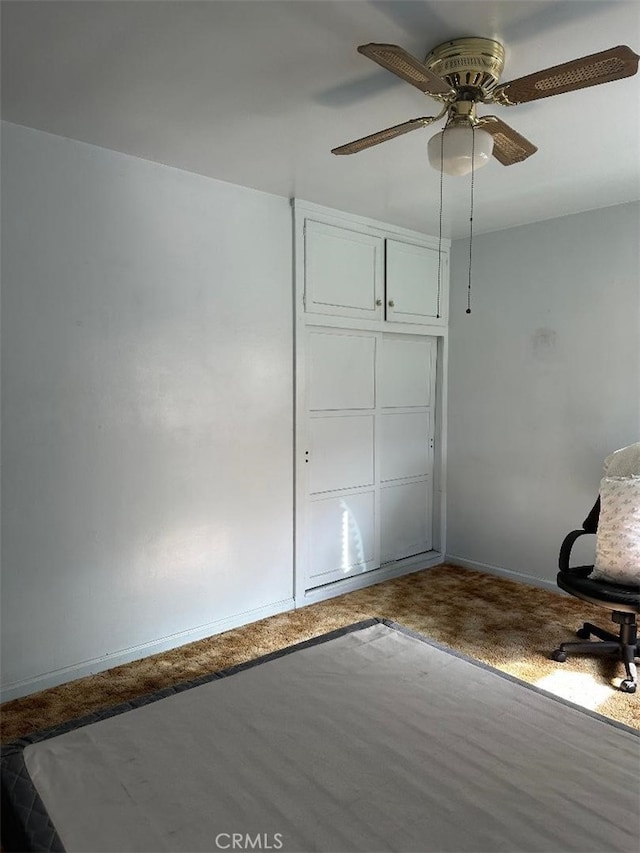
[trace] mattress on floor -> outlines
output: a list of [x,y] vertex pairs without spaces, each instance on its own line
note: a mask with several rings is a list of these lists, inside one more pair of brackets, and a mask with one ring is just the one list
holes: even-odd
[[634,851],[638,850],[640,739],[637,732],[554,697],[389,622],[368,620],[247,664],[107,712],[22,741],[2,751],[5,849],[88,851],[160,851],[281,850],[285,853],[411,851],[488,853],[538,851]]

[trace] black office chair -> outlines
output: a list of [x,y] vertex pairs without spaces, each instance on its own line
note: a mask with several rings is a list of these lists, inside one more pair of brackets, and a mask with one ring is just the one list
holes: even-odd
[[[640,612],[640,585],[623,585],[605,580],[588,577],[595,568],[591,565],[573,567],[569,566],[571,550],[576,540],[583,535],[597,533],[600,508],[600,497],[599,497],[580,530],[571,531],[565,538],[560,549],[557,583],[561,589],[581,599],[611,611],[613,622],[620,625],[618,635],[587,622],[575,632],[582,642],[564,642],[550,655],[555,661],[564,662],[569,654],[616,654],[623,660],[627,677],[621,682],[620,689],[625,692],[635,693],[637,685],[637,670],[634,658],[640,658],[640,644],[638,640],[636,615]],[[588,641],[591,635],[598,637],[598,641]]]

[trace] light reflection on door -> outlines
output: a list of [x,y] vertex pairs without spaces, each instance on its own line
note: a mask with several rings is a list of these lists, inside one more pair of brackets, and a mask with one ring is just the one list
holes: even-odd
[[353,566],[361,565],[365,562],[364,549],[360,528],[355,518],[350,512],[349,508],[342,498],[339,503],[342,510],[342,561],[341,566],[344,572],[350,571]]

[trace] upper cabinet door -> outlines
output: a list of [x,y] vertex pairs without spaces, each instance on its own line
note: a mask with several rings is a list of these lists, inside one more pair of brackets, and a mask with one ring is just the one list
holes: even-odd
[[305,308],[307,312],[375,320],[383,318],[383,254],[384,244],[382,238],[307,219],[305,225]]
[[387,321],[421,324],[445,324],[445,284],[448,274],[448,253],[443,251],[440,263],[440,283],[438,274],[439,264],[439,250],[394,240],[386,239],[386,317]]

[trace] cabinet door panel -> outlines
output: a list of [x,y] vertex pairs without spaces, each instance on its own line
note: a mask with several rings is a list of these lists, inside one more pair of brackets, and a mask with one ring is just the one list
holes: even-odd
[[308,339],[309,407],[311,411],[350,409],[372,409],[375,404],[375,353],[376,341],[374,336],[360,336],[326,332],[311,332]]
[[426,412],[412,412],[408,413],[383,413],[380,418],[380,474],[382,482],[404,478],[422,476],[430,473],[430,458],[429,439],[431,434],[430,427],[430,414]]
[[434,339],[426,338],[419,340],[404,340],[398,335],[392,337],[384,336],[380,345],[378,385],[378,398],[380,407],[404,407],[419,406],[426,407],[432,404],[433,371],[436,345]]
[[326,583],[359,571],[365,571],[373,567],[375,552],[375,498],[373,491],[313,501],[310,505],[309,574],[310,586]]
[[[386,243],[386,316],[388,320],[397,322],[430,323],[443,313],[443,306],[438,303],[438,271],[439,259],[437,250],[388,239]],[[441,279],[444,279],[446,272],[446,257],[442,257]]]
[[382,239],[347,229],[307,220],[305,236],[305,296],[307,312],[330,314],[341,316],[377,319],[382,317],[382,309],[375,304],[382,287]]
[[382,563],[404,558],[430,550],[431,543],[430,479],[406,484],[384,486],[380,491],[381,533],[381,559]]
[[316,417],[310,420],[310,494],[374,484],[374,417],[362,416]]

